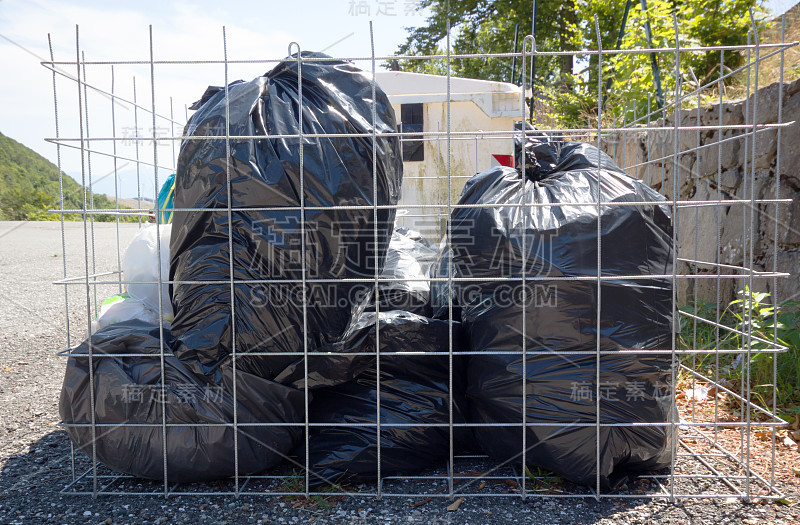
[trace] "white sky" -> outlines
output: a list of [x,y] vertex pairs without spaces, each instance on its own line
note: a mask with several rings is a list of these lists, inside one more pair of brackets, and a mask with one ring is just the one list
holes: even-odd
[[[405,27],[423,24],[425,15],[413,11],[415,0],[295,0],[242,1],[228,0],[211,2],[138,0],[134,2],[39,0],[0,0],[0,102],[0,131],[56,163],[56,147],[43,139],[55,136],[52,73],[38,62],[49,59],[47,36],[50,32],[56,61],[76,61],[75,24],[80,25],[80,44],[87,60],[104,61],[149,60],[148,24],[153,24],[154,56],[155,60],[223,60],[222,25],[226,26],[228,59],[279,59],[287,56],[287,45],[294,40],[305,50],[323,50],[336,56],[370,57],[369,21],[373,20],[376,56],[391,55],[405,38]],[[181,135],[185,106],[200,98],[207,85],[222,85],[225,79],[223,66],[176,65],[155,67],[156,112],[169,116],[172,95],[176,123],[174,135]],[[137,102],[150,109],[151,103],[150,67],[117,65],[114,69],[116,95],[132,99],[134,74],[137,78]],[[59,131],[62,137],[79,137],[76,82],[58,76]],[[135,136],[137,127],[143,136],[152,136],[152,116],[140,110],[136,116],[129,105],[115,105],[116,137]],[[112,135],[110,99],[88,91],[89,136],[108,136]],[[92,154],[92,174],[96,192],[114,194],[114,176],[99,179],[114,170],[110,159]],[[274,67],[274,63],[230,65],[228,80],[255,78]],[[118,162],[122,197],[137,195],[135,163]],[[89,83],[110,91],[112,74],[109,66],[87,66],[86,77]],[[62,148],[61,168],[80,182],[80,157],[73,151]],[[140,166],[141,194],[152,197],[154,189],[152,167]],[[159,165],[172,166],[172,148],[167,142],[158,147]],[[135,157],[134,140],[118,146],[117,155]],[[139,143],[140,158],[153,162],[153,151],[150,144]],[[168,121],[159,119],[155,127],[158,134],[172,134]],[[111,143],[94,142],[90,147],[110,152]],[[75,65],[58,67],[74,76]],[[356,63],[363,69],[371,68],[370,61]],[[159,181],[169,173],[159,172]]]
[[[413,11],[417,0],[225,0],[216,2],[147,0],[121,3],[96,0],[0,0],[0,108],[0,131],[56,163],[56,147],[43,139],[55,136],[52,73],[38,62],[49,59],[47,36],[50,32],[56,61],[76,61],[75,24],[80,25],[80,44],[87,61],[150,60],[148,25],[153,25],[154,55],[155,60],[184,60],[223,59],[222,25],[226,26],[228,59],[278,59],[286,56],[288,43],[296,40],[304,50],[324,50],[335,56],[366,57],[370,55],[369,20],[373,21],[376,56],[392,55],[406,37],[405,27],[423,25],[426,15]],[[222,85],[225,79],[222,65],[156,65],[154,85],[157,113],[169,116],[171,96],[177,123],[173,133],[180,136],[185,106],[198,99],[208,85]],[[150,65],[115,65],[115,94],[131,100],[135,75],[138,104],[151,108]],[[154,168],[140,165],[138,185],[135,163],[118,159],[117,166],[120,196],[154,196]],[[77,84],[58,75],[59,132],[62,137],[78,137]],[[137,133],[152,137],[152,117],[143,111],[134,112],[128,105],[117,103],[114,112],[116,137],[132,137]],[[89,137],[112,136],[111,100],[90,91],[88,95]],[[113,162],[108,158],[93,154],[90,160],[95,192],[114,194]],[[274,63],[230,65],[227,80],[249,80],[270,70]],[[61,148],[61,169],[81,182],[80,158],[75,150]],[[110,91],[111,68],[104,66],[87,66],[86,75],[89,83]],[[160,166],[173,167],[172,145],[163,142],[157,149]],[[766,3],[773,13],[782,13],[798,0],[772,0]],[[135,157],[136,141],[117,145],[117,156]],[[139,158],[152,162],[154,154],[151,144],[139,142]],[[172,135],[168,120],[158,119],[155,128],[158,135]],[[95,141],[90,148],[111,152],[112,143]],[[63,66],[61,70],[75,76],[75,66]],[[369,70],[370,61],[356,63]],[[159,181],[170,172],[159,170]]]

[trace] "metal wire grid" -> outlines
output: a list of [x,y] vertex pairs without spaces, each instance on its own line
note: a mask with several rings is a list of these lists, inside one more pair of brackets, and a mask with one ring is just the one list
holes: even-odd
[[[679,199],[677,174],[681,157],[708,147],[699,145],[700,131],[716,130],[721,140],[722,130],[742,131],[734,140],[743,140],[755,153],[755,135],[770,129],[778,129],[778,163],[780,163],[780,129],[791,124],[782,122],[781,103],[779,98],[778,123],[757,124],[757,101],[746,111],[748,122],[744,125],[681,125],[678,118],[669,126],[655,117],[679,113],[682,106],[703,91],[718,86],[720,102],[724,100],[723,79],[741,71],[747,72],[747,95],[758,90],[758,64],[775,55],[781,56],[781,82],[783,81],[783,51],[796,43],[761,44],[754,24],[754,42],[747,45],[679,48],[677,19],[673,20],[676,37],[674,49],[602,50],[597,21],[598,49],[580,51],[538,51],[533,36],[524,39],[522,52],[458,55],[450,53],[450,29],[447,24],[446,55],[375,57],[374,43],[369,57],[351,57],[350,60],[369,62],[373,74],[372,134],[339,134],[342,136],[371,138],[374,152],[376,148],[374,86],[377,59],[444,59],[446,65],[446,127],[444,131],[385,133],[402,139],[436,141],[438,146],[443,138],[447,152],[444,176],[437,172],[440,185],[446,184],[446,203],[413,206],[431,217],[446,217],[457,207],[470,207],[453,203],[453,183],[471,175],[454,173],[451,163],[451,140],[511,140],[521,132],[510,130],[505,132],[451,130],[451,60],[520,57],[525,78],[525,63],[535,56],[571,55],[598,55],[598,100],[602,100],[603,57],[613,54],[648,53],[670,53],[675,55],[675,78],[677,79],[673,101],[622,126],[606,125],[608,119],[599,106],[596,127],[538,130],[576,140],[588,140],[603,148],[603,139],[617,133],[660,133],[663,148],[672,134],[673,153],[626,166],[625,159],[615,159],[624,169],[635,169],[645,164],[650,183],[651,171],[657,171],[659,166],[663,180],[667,163],[672,163],[673,195],[669,200],[675,223],[675,247],[672,273],[667,275],[602,276],[600,224],[598,220],[598,262],[597,276],[565,277],[560,279],[597,281],[599,295],[602,280],[671,278],[673,283],[673,313],[693,322],[695,338],[691,349],[679,349],[674,329],[670,350],[654,351],[672,356],[674,386],[680,355],[691,355],[691,366],[680,364],[680,368],[691,375],[693,385],[697,378],[730,395],[742,405],[740,421],[722,421],[715,399],[714,420],[703,421],[693,409],[690,418],[660,424],[672,426],[680,437],[672,453],[671,470],[642,476],[638,486],[628,492],[607,493],[601,490],[599,472],[595,487],[537,488],[536,484],[546,478],[526,475],[524,468],[527,449],[523,432],[519,462],[495,465],[484,456],[455,456],[452,433],[456,427],[505,426],[505,427],[562,426],[528,421],[516,424],[454,424],[452,396],[448,424],[422,426],[447,426],[450,435],[449,460],[441,468],[418,476],[381,476],[380,446],[378,448],[378,483],[360,486],[348,492],[323,492],[329,496],[354,495],[452,498],[463,495],[476,497],[627,498],[657,497],[668,498],[741,497],[783,498],[783,494],[775,486],[775,427],[786,423],[777,416],[774,387],[771,409],[756,405],[749,397],[749,359],[754,341],[769,345],[757,351],[777,355],[787,349],[774,337],[771,341],[752,334],[752,324],[741,331],[721,324],[718,305],[716,323],[677,308],[676,288],[679,280],[690,280],[695,288],[699,279],[714,279],[719,303],[720,283],[724,278],[747,282],[752,291],[754,280],[770,279],[775,283],[788,275],[777,270],[777,256],[771,271],[757,271],[753,263],[753,238],[747,238],[751,232],[755,205],[771,205],[775,211],[775,232],[778,231],[777,207],[792,201],[780,198],[777,184],[774,199],[756,199],[751,182],[749,198],[724,200],[719,192],[719,177],[722,176],[718,158],[717,199]],[[226,101],[228,96],[228,69],[231,64],[256,64],[257,66],[279,62],[279,60],[234,60],[227,57],[227,33],[222,27],[223,60],[180,61],[155,60],[152,27],[150,28],[149,61],[86,61],[80,45],[79,29],[76,26],[75,61],[56,61],[50,44],[50,60],[42,64],[53,72],[55,137],[46,140],[56,145],[60,173],[62,148],[80,151],[81,183],[85,189],[83,209],[65,209],[63,184],[61,184],[61,206],[52,212],[60,214],[62,224],[63,279],[55,282],[64,287],[68,348],[58,353],[71,356],[74,342],[70,332],[70,318],[81,317],[80,312],[70,311],[70,288],[84,291],[87,328],[90,327],[92,312],[98,312],[98,287],[114,286],[119,290],[133,282],[122,279],[119,216],[149,213],[147,208],[111,211],[94,208],[91,190],[93,185],[92,156],[108,157],[114,161],[115,197],[119,197],[117,186],[118,162],[135,162],[139,202],[141,203],[141,168],[152,168],[156,194],[159,188],[160,170],[175,171],[175,143],[183,140],[203,140],[217,137],[185,137],[174,133],[175,124],[180,130],[184,123],[176,121],[170,97],[169,117],[156,111],[156,66],[216,64],[223,66]],[[288,496],[307,496],[318,493],[310,486],[308,469],[300,476],[284,469],[262,476],[239,476],[238,447],[234,446],[236,475],[231,479],[216,483],[178,484],[167,479],[167,458],[164,452],[164,482],[152,482],[114,473],[98,462],[94,445],[82,455],[72,447],[71,479],[61,492],[65,494],[109,495],[149,494],[169,496],[175,494]],[[749,211],[750,230],[743,224],[742,248],[749,248],[748,265],[737,266],[677,256],[677,226],[679,213],[710,206],[717,210],[717,254],[720,246],[720,211],[725,207],[742,206]],[[682,91],[681,54],[713,51],[747,53],[746,64],[732,72],[721,71],[721,78],[686,93]],[[135,86],[132,100],[118,95],[114,81],[114,65],[140,65],[149,67],[150,107],[138,103]],[[97,268],[94,224],[96,215],[116,215],[117,269]],[[64,214],[80,213],[83,221],[83,275],[68,275],[66,257],[68,256],[64,234]],[[59,93],[56,80],[63,77],[76,83],[78,136],[60,136]],[[771,465],[768,478],[751,469],[750,438],[753,427],[764,427],[772,430]],[[696,327],[698,323],[709,323],[715,329],[717,348],[714,377],[706,377],[695,368],[695,355],[709,353],[709,349],[697,348]],[[722,384],[719,377],[719,356],[723,354],[746,355],[747,384],[737,394]],[[123,105],[133,109],[137,128],[136,145],[133,158],[117,154],[117,142],[128,140],[117,135],[114,106]],[[88,92],[110,99],[112,124],[110,136],[91,136]],[[600,457],[600,427],[616,425],[600,423],[600,361],[603,354],[636,353],[636,350],[601,351],[599,338],[595,349],[572,354],[596,355],[597,379],[596,383],[597,418],[595,423],[576,424],[595,427],[597,462]],[[112,88],[105,90],[86,81],[87,68],[110,67]],[[307,322],[305,284],[314,282],[339,282],[306,277],[304,268],[300,281],[260,279],[249,284],[302,283],[304,330]],[[740,428],[740,450],[728,450],[717,438],[721,428]],[[719,349],[721,329],[738,334],[747,342],[741,348]],[[305,204],[302,148],[300,148],[300,206],[289,209],[301,211],[301,232],[304,232],[305,211],[314,208]],[[233,376],[234,421],[223,426],[232,426],[237,437],[240,427],[266,425],[292,426],[284,423],[239,424],[236,417],[236,375]],[[138,137],[138,112],[150,117],[153,128],[152,137]],[[450,357],[449,383],[452,392],[452,357],[473,353],[453,351],[452,324],[448,350],[429,354]],[[158,154],[158,143],[169,142],[172,147],[172,166],[163,166]],[[599,201],[576,204],[598,209],[604,206],[637,206],[651,203]],[[694,148],[681,149],[678,137],[685,131],[696,131],[698,139]],[[711,266],[716,273],[680,272],[678,263]],[[269,138],[291,138],[299,141],[330,136],[325,134],[303,133],[301,121],[298,135],[277,135]],[[553,355],[548,351],[528,350],[526,328],[523,322],[522,356]],[[297,53],[298,78],[304,62],[326,60],[300,57],[300,45],[292,42],[288,54]],[[308,391],[305,386],[305,421],[293,424],[305,428],[306,450],[308,450],[308,429],[316,424],[308,421]],[[377,244],[377,210],[401,206],[336,206],[341,209],[373,209],[376,225],[373,234]],[[92,420],[89,425],[95,438],[108,426],[94,421],[94,391],[91,388]],[[153,144],[153,161],[140,157],[139,139]],[[380,423],[380,386],[377,392],[376,427],[379,445],[381,428],[398,425]],[[286,354],[304,356],[305,370],[307,374],[308,357],[325,354],[309,350],[307,341],[301,351]],[[511,491],[484,489],[485,482],[498,481],[513,485]],[[243,282],[233,278],[233,261],[230,262],[230,279],[224,281],[202,281],[205,284],[229,284],[232,293],[234,285]],[[163,346],[163,326],[161,330],[161,388],[164,388],[164,357],[171,355]],[[166,443],[168,426],[213,426],[167,424],[162,406],[162,440]],[[451,267],[445,279],[425,279],[447,283],[450,287],[462,279],[453,276]],[[157,122],[169,124],[170,136],[157,136]],[[376,292],[379,284],[394,280],[381,278],[377,268],[371,282]],[[93,360],[110,356],[94,353],[89,340],[90,382]],[[524,90],[520,94],[520,120],[527,116]],[[156,281],[160,292],[162,284],[197,284],[199,281]],[[229,153],[231,138],[264,138],[231,135],[226,124],[226,142]],[[214,212],[225,212],[231,221],[232,206],[229,198],[227,209],[213,209]],[[523,294],[526,293],[525,280],[546,279],[522,274]],[[373,190],[377,192],[375,156],[373,155]],[[380,355],[376,355],[377,379],[380,385]],[[302,479],[303,490],[286,482]],[[499,277],[494,281],[519,281],[521,278]],[[522,202],[523,211],[540,203]],[[448,222],[446,239],[449,245],[452,232]],[[755,176],[755,166],[750,162],[750,180]],[[230,191],[230,168],[226,167],[226,177]],[[115,354],[113,357],[138,356],[142,354]],[[74,75],[63,70],[62,66],[74,68]],[[756,70],[751,92],[751,69]],[[231,354],[235,371],[237,351]],[[777,374],[776,359],[773,359],[773,376]],[[759,420],[753,421],[752,412],[760,414]],[[175,209],[174,211],[200,210],[201,208]],[[523,320],[527,301],[523,295]],[[772,249],[777,253],[777,234]],[[302,106],[302,83],[298,82]],[[160,260],[160,237],[156,249]],[[272,208],[245,208],[250,210],[268,210]],[[600,323],[599,296],[597,320]],[[159,214],[157,199],[154,212]],[[381,337],[376,324],[376,338]],[[232,335],[235,350],[235,327]],[[265,352],[250,355],[273,355]],[[525,232],[522,252],[525,254]],[[525,391],[525,369],[522,382]],[[327,426],[348,426],[347,423]]]

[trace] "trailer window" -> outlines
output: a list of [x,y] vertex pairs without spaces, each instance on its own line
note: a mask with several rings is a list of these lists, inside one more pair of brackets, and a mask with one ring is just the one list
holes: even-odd
[[[423,132],[423,107],[422,103],[410,103],[408,104],[401,104],[401,132]],[[424,161],[424,143],[421,138],[411,137],[401,137],[403,161]]]

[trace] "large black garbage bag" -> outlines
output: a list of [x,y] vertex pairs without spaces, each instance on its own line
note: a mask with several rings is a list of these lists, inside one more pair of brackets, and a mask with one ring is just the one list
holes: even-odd
[[[392,311],[379,313],[380,367],[380,420],[381,426],[381,476],[412,472],[432,466],[443,466],[449,456],[450,428],[449,344],[451,327],[447,321],[429,319],[409,312]],[[310,479],[314,484],[347,483],[375,479],[377,474],[378,373],[374,355],[369,363],[354,380],[338,385],[315,389],[309,409],[309,453]],[[453,356],[453,423],[464,423],[464,374],[461,356]],[[353,347],[350,351],[375,352],[375,312],[366,312],[358,319],[357,332],[370,335],[352,338],[363,347]],[[458,451],[468,445],[469,433],[465,427],[454,427],[454,445]],[[464,347],[460,323],[454,322],[452,328],[453,352],[463,351]],[[438,355],[422,355],[423,352],[438,352]],[[299,456],[306,457],[301,449]],[[439,426],[421,427],[428,424]]]
[[[673,417],[670,355],[647,350],[670,349],[672,320],[671,279],[646,277],[672,273],[672,226],[670,212],[660,194],[622,172],[609,157],[587,144],[546,140],[531,137],[525,148],[529,164],[524,180],[518,170],[497,166],[468,180],[458,204],[493,204],[486,208],[456,208],[451,215],[452,245],[436,268],[436,274],[447,276],[449,256],[454,276],[467,280],[454,282],[453,291],[472,353],[467,364],[469,418],[471,423],[499,423],[517,426],[475,428],[476,440],[488,454],[500,461],[522,461],[523,377],[527,424],[527,464],[544,467],[571,481],[594,486],[599,467],[601,487],[614,488],[632,473],[667,466],[674,437],[669,424]],[[571,278],[597,277],[598,191],[603,202],[653,202],[630,206],[603,205],[600,212],[601,274],[623,278],[603,281],[600,292],[600,350],[612,353],[600,356],[598,384],[596,359],[598,294],[597,281]],[[596,459],[597,392],[599,388],[601,423],[653,423],[647,426],[600,427],[600,465]],[[527,352],[543,354],[522,356],[524,331]],[[522,286],[523,260],[527,281]],[[511,277],[506,283],[496,278]],[[615,353],[627,349],[635,353]]]
[[[189,482],[224,478],[234,475],[233,372],[228,364],[219,367],[220,382],[213,383],[195,375],[180,360],[170,356],[164,358],[164,390],[161,385],[159,327],[140,321],[127,321],[108,326],[92,336],[96,438],[95,442],[97,459],[113,470],[144,478],[163,479],[162,407],[166,407],[166,423],[190,426],[168,426],[166,430],[168,481]],[[250,426],[254,423],[296,423],[304,420],[304,395],[298,390],[236,370],[239,474],[254,474],[279,464],[292,449],[302,432],[301,426]],[[92,441],[88,341],[80,345],[69,359],[59,404],[60,414],[71,440],[85,454],[92,457]],[[164,329],[164,349],[167,354],[174,342],[168,330]],[[142,357],[112,357],[117,354],[148,354]]]
[[[304,137],[300,148],[298,138],[273,138],[269,136],[300,133],[297,57],[289,57],[264,76],[248,82],[230,83],[227,120],[224,88],[210,88],[193,108],[197,109],[184,131],[189,137],[181,145],[176,178],[170,276],[172,281],[192,281],[173,284],[172,297],[176,315],[171,328],[178,342],[177,356],[194,370],[219,380],[216,368],[230,360],[235,335],[238,368],[271,380],[298,356],[280,356],[281,352],[303,352],[305,339],[310,350],[336,341],[342,336],[360,299],[368,285],[340,279],[374,279],[376,265],[381,269],[394,221],[395,209],[364,210],[352,207],[397,204],[402,178],[402,163],[398,138],[381,135],[395,130],[395,115],[385,94],[377,87],[375,97],[377,144],[375,151],[376,169],[373,177],[373,137]],[[371,134],[373,129],[372,79],[347,61],[305,61],[302,65],[302,130],[304,134]],[[302,152],[305,238],[301,226],[301,148]],[[308,283],[305,289],[306,321],[303,312],[303,267],[306,279],[328,281]],[[326,57],[316,53],[303,53],[305,59]],[[178,211],[182,208],[212,208],[200,211]],[[264,136],[261,139],[234,138],[238,136]],[[226,145],[226,128],[233,137]],[[226,168],[231,174],[228,189]],[[230,276],[236,281],[231,291]],[[230,222],[227,207],[232,206]]]

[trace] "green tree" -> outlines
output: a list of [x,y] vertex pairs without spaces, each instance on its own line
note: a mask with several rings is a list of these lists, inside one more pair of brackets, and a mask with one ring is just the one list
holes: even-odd
[[[451,42],[453,54],[497,53],[513,51],[514,27],[519,27],[518,51],[522,45],[522,37],[532,31],[532,0],[421,0],[419,7],[430,11],[426,25],[412,30],[397,52],[403,55],[427,55],[441,53],[446,34],[447,20],[451,20]],[[648,0],[648,11],[643,12],[640,0],[632,0],[622,48],[649,48],[645,33],[645,22],[649,21],[652,31],[652,46],[659,48],[674,48],[673,12],[678,19],[681,47],[745,44],[751,26],[748,11],[751,7],[761,14],[760,0]],[[567,0],[560,2],[539,1],[536,25],[537,50],[597,50],[597,37],[594,20],[598,20],[602,48],[607,50],[616,48],[618,36],[625,10],[626,0]],[[538,98],[549,106],[560,123],[568,125],[585,124],[586,115],[597,115],[598,59],[596,55],[540,56],[536,58],[536,76],[533,84]],[[603,59],[603,96],[606,100],[604,108],[624,108],[635,102],[642,112],[646,109],[647,95],[655,93],[650,54],[608,54]],[[519,59],[512,78],[512,58],[455,59],[451,63],[452,75],[521,83]],[[681,67],[682,75],[691,67],[700,81],[708,82],[719,78],[720,52],[683,53]],[[660,52],[657,56],[663,91],[667,94],[674,94],[675,80],[674,54]],[[399,62],[402,70],[430,73],[444,73],[444,61],[406,60]],[[729,70],[743,64],[742,53],[727,52],[724,65]],[[609,78],[612,82],[607,90],[605,84]],[[582,71],[574,71],[576,63]]]
[[[518,46],[521,50],[523,37],[531,32],[532,22],[531,0],[454,0],[442,2],[435,0],[421,0],[418,4],[419,9],[429,9],[431,13],[425,26],[411,30],[406,42],[400,46],[398,53],[404,55],[431,55],[441,51],[446,34],[447,20],[451,21],[453,30],[452,53],[460,54],[511,52],[513,48],[515,28],[519,28]],[[561,2],[540,2],[537,14],[537,46],[547,48],[576,49],[580,44],[575,8],[576,0],[565,0]],[[492,80],[519,82],[521,69],[519,60],[512,80],[512,58],[477,58],[451,61],[451,69],[454,75]],[[561,69],[571,71],[573,57],[566,56],[557,58],[549,57],[540,59],[536,68],[541,67],[544,76],[550,78]],[[422,60],[401,60],[401,68],[408,71],[431,72],[431,68]],[[435,71],[442,72],[445,64],[441,61],[436,61]]]

